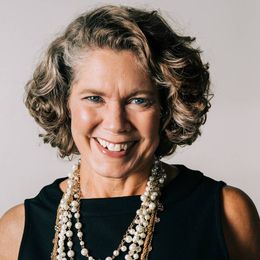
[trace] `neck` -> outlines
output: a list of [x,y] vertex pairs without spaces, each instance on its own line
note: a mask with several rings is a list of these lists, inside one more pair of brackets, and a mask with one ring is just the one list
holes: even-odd
[[114,197],[127,196],[140,195],[144,192],[149,175],[151,171],[147,171],[132,173],[125,177],[116,178],[103,176],[97,173],[94,173],[90,171],[87,171],[86,167],[84,167],[84,164],[81,164],[80,169],[80,180],[81,194],[82,198],[99,198]]

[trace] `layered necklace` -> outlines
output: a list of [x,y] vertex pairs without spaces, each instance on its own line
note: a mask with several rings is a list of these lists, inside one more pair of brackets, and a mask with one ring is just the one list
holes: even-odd
[[[146,185],[145,192],[140,196],[141,202],[140,208],[136,211],[136,215],[126,231],[117,249],[113,251],[111,256],[106,257],[105,260],[111,260],[115,259],[122,254],[126,260],[130,260],[139,259],[144,260],[148,258],[148,255],[151,250],[151,245],[155,223],[158,222],[157,211],[163,208],[159,201],[161,193],[161,189],[166,179],[166,175],[159,159],[155,158],[148,181]],[[58,260],[75,259],[75,252],[73,248],[72,236],[77,236],[81,248],[80,253],[89,260],[95,260],[83,239],[82,224],[80,221],[80,199],[81,195],[80,184],[80,159],[77,164],[73,166],[73,170],[69,175],[67,189],[64,193],[58,208],[55,229],[55,236],[53,242],[54,244],[51,256],[51,260]],[[73,224],[75,228],[72,232]],[[75,221],[72,220],[73,217]]]

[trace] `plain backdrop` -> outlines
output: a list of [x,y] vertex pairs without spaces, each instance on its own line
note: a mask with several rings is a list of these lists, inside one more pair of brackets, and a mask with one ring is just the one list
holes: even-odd
[[203,51],[203,60],[210,63],[212,89],[215,94],[206,124],[202,128],[202,136],[191,146],[178,149],[175,155],[167,159],[170,163],[183,164],[191,168],[200,170],[205,174],[217,180],[222,180],[230,185],[238,187],[247,193],[260,211],[260,137],[260,113],[259,48],[260,44],[259,29],[260,20],[259,9],[259,1],[255,0],[203,0],[189,1],[185,0],[133,1],[47,0],[25,0],[21,1],[1,0],[0,5],[0,116],[0,134],[1,138],[0,153],[1,176],[0,201],[0,216],[13,205],[23,202],[25,198],[34,197],[44,185],[51,183],[57,178],[66,176],[71,167],[71,162],[59,159],[56,150],[45,144],[37,137],[41,130],[30,116],[23,103],[24,86],[32,74],[34,68],[49,42],[57,36],[71,20],[90,8],[106,4],[122,4],[151,9],[159,9],[163,15],[177,31],[197,38],[197,43]]

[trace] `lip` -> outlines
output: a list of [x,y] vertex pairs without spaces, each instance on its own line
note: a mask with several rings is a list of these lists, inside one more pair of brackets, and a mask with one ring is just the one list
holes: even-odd
[[[95,143],[97,146],[100,152],[105,155],[113,158],[122,158],[126,156],[130,153],[137,142],[138,141],[130,141],[134,143],[125,151],[121,151],[117,152],[113,151],[110,151],[102,146],[97,140],[98,139],[94,138]],[[119,143],[110,142],[116,144],[120,144],[120,142]],[[125,142],[121,142],[122,143],[127,143]],[[103,140],[105,140],[104,138]],[[107,142],[109,142],[108,140]]]

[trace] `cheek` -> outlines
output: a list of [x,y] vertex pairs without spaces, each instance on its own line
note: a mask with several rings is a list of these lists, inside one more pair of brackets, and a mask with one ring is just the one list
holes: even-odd
[[90,109],[88,109],[80,107],[75,107],[71,113],[71,124],[72,132],[77,133],[83,133],[87,134],[93,126],[94,125],[97,118],[96,115],[96,113]]
[[139,115],[137,112],[137,116],[136,120],[137,124],[136,125],[138,130],[139,130],[140,135],[147,139],[152,139],[152,141],[155,141],[157,137],[158,139],[159,137],[159,114],[157,111],[153,111],[153,112],[145,114],[145,115],[141,113]]

